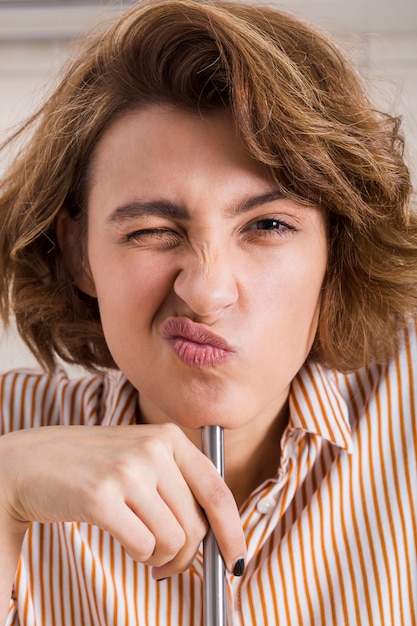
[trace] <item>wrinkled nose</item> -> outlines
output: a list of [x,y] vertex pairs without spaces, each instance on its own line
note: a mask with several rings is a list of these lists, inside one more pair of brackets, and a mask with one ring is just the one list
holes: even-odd
[[238,296],[238,286],[232,260],[228,254],[201,254],[191,255],[183,265],[176,277],[174,284],[174,290],[177,296],[182,299],[194,313],[201,317],[216,317],[225,309],[237,302]]

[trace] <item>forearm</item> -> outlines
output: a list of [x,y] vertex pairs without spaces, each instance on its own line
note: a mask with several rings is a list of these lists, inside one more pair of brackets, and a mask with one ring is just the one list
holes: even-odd
[[25,530],[12,528],[10,526],[9,520],[2,519],[0,515],[0,625],[5,624],[12,590],[13,582],[23,541],[25,534]]
[[13,446],[14,436],[11,434],[0,437],[0,626],[5,623],[9,606],[14,579],[22,545],[29,522],[19,518],[14,507],[12,494],[16,491],[13,476],[13,467],[12,460],[15,453]]

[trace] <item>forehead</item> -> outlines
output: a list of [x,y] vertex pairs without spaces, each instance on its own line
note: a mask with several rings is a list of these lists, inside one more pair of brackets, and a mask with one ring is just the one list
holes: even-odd
[[143,109],[129,112],[113,121],[103,133],[92,154],[89,176],[89,195],[97,192],[98,188],[108,189],[112,186],[125,190],[126,195],[140,187],[143,193],[154,193],[156,184],[160,190],[191,187],[196,188],[198,184],[203,185],[231,183],[232,179],[237,183],[271,185],[272,181],[269,170],[250,156],[237,135],[231,114],[224,110],[217,110],[204,115],[166,106],[154,105]]
[[225,109],[215,109],[207,112],[191,111],[170,105],[153,104],[126,112],[115,119],[104,130],[95,146],[90,158],[90,167],[92,175],[102,159],[121,150],[132,150],[136,147],[136,154],[140,154],[140,147],[145,158],[145,150],[161,150],[169,157],[168,149],[177,151],[181,147],[191,155],[196,152],[201,152],[204,146],[227,156],[233,155],[236,160],[236,154],[241,153],[242,161],[251,161],[252,167],[256,163],[260,171],[266,172],[266,168],[251,157],[238,136],[233,118],[230,112]]

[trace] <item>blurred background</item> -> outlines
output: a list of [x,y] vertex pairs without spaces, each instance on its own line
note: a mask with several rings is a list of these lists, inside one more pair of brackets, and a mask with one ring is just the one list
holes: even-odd
[[[315,23],[335,36],[364,75],[371,95],[379,106],[393,113],[402,114],[407,143],[407,158],[415,182],[417,170],[417,0],[286,0],[278,5]],[[0,0],[0,141],[6,137],[20,121],[30,114],[51,88],[59,75],[59,71],[79,37],[90,28],[107,22],[133,3],[129,1],[93,0]],[[23,345],[12,326],[7,332],[0,326],[0,370],[37,364],[34,359]],[[0,174],[5,165],[0,159]]]

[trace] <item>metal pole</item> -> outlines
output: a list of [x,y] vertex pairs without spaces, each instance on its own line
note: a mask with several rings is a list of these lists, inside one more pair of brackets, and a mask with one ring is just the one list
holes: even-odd
[[[204,626],[225,626],[226,620],[225,568],[214,534],[210,528],[203,542],[203,565],[204,587]],[[220,475],[224,478],[224,447],[223,428],[218,426],[203,426],[201,435],[202,449],[205,455],[212,461]]]

